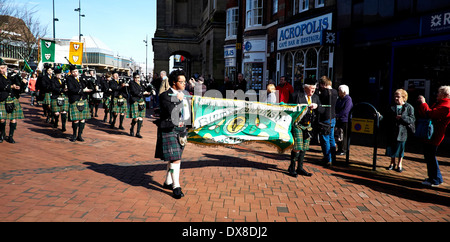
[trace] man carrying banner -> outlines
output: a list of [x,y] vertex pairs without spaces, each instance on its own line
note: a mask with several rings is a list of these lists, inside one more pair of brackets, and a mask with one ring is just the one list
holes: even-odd
[[[290,165],[288,169],[289,175],[296,177],[300,174],[300,175],[305,176],[312,176],[312,174],[306,171],[303,167],[303,163],[306,151],[309,150],[309,145],[312,133],[312,124],[314,120],[317,115],[317,112],[321,113],[325,110],[321,106],[319,97],[315,94],[316,86],[317,82],[312,79],[306,79],[304,83],[304,91],[296,91],[290,96],[289,103],[296,104],[308,104],[309,106],[308,110],[301,120],[293,124],[292,132],[294,137],[294,147],[291,153],[291,161]],[[297,169],[295,169],[296,161],[298,164]]]
[[171,87],[168,91],[161,93],[160,98],[161,115],[160,117],[158,138],[155,157],[168,162],[166,181],[164,183],[164,188],[173,190],[174,198],[179,199],[184,196],[179,181],[181,160],[184,147],[187,141],[186,136],[187,134],[185,120],[188,120],[190,116],[188,102],[185,98],[183,92],[185,90],[186,78],[183,72],[175,69],[169,76],[169,83]]
[[87,93],[92,92],[92,90],[87,88],[85,83],[80,80],[78,70],[74,65],[71,65],[70,68],[71,75],[67,79],[68,92],[69,100],[69,110],[70,120],[72,121],[73,135],[70,141],[73,142],[78,141],[83,142],[82,134],[85,126],[85,121],[90,118],[90,113],[88,104],[87,99]]

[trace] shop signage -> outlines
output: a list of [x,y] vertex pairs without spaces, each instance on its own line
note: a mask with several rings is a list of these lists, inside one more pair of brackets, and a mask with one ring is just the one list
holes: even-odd
[[450,32],[450,10],[442,12],[433,14],[421,17],[421,27],[422,35],[428,35],[441,33]]
[[235,46],[225,46],[224,51],[224,58],[235,58],[236,56],[236,50]]
[[266,50],[266,42],[265,40],[257,39],[252,39],[250,40],[245,40],[244,43],[244,52],[265,52]]
[[352,132],[358,133],[369,134],[374,134],[374,120],[372,119],[359,119],[353,118],[352,121]]
[[278,29],[278,40],[277,44],[278,50],[281,50],[298,47],[314,44],[320,44],[322,39],[322,31],[332,29],[332,12],[321,16],[300,22]]

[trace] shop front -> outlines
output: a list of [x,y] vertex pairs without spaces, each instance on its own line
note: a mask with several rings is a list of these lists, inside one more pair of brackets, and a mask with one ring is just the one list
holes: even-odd
[[332,12],[324,15],[295,23],[278,29],[277,56],[277,82],[281,76],[286,76],[291,82],[295,89],[301,89],[304,78],[313,78],[317,80],[322,76],[329,76],[332,80],[333,70],[334,48],[332,45],[325,45],[323,41],[325,31],[332,31]]
[[244,39],[243,64],[243,71],[244,77],[247,81],[247,90],[254,90],[258,93],[258,90],[263,90],[267,87],[267,82],[265,76],[267,67],[266,62],[267,58],[266,49],[266,37],[258,37],[252,38]]
[[235,44],[233,45],[226,45],[224,48],[225,69],[225,76],[228,76],[230,80],[236,80],[237,75],[236,70],[236,48]]

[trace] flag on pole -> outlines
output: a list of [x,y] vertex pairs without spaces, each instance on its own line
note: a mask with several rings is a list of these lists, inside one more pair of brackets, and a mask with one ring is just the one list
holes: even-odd
[[24,58],[24,65],[23,70],[28,73],[30,74],[34,72],[33,71],[26,60]]
[[56,44],[55,41],[49,40],[41,39],[41,60],[43,63],[47,63],[49,62],[54,63],[55,61],[55,53],[56,47],[55,49]]
[[220,99],[194,96],[192,100],[193,128],[189,134],[188,141],[195,144],[206,145],[234,145],[249,142],[263,142],[277,147],[279,152],[283,152],[293,146],[293,136],[291,132],[292,124],[296,121],[301,119],[307,110],[307,105],[275,105],[271,104],[228,99]]
[[69,59],[72,64],[78,65],[82,65],[83,53],[83,43],[79,42],[70,42],[70,46]]

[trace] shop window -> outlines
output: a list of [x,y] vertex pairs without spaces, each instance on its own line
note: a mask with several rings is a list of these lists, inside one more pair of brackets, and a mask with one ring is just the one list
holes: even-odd
[[284,68],[285,66],[284,72],[284,76],[289,77],[289,79],[291,79],[293,72],[293,57],[291,53],[290,52],[286,52],[288,53],[285,53],[284,62]]
[[329,67],[330,53],[330,49],[328,49],[332,47],[324,47],[326,48],[322,48],[319,53],[319,66],[318,73],[319,71],[318,77],[327,76],[329,77]]
[[293,82],[293,86],[294,84],[295,89],[297,89],[301,88],[303,84],[304,66],[304,52],[302,51],[298,51],[295,56],[295,64]]
[[244,66],[244,70],[245,78],[248,78],[247,81],[248,88],[251,90],[260,90],[265,87],[263,87],[263,73],[264,63],[245,63]]

